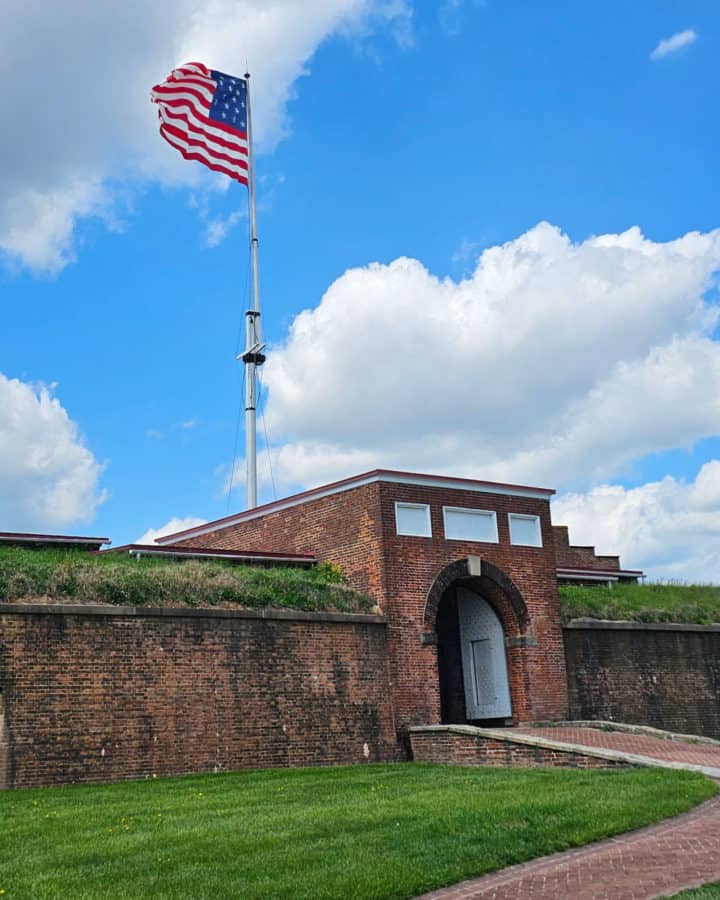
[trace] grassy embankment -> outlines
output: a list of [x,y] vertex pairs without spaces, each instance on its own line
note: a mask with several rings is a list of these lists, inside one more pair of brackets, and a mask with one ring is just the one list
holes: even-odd
[[671,895],[674,900],[703,900],[720,900],[720,882],[713,882],[696,889],[692,889]]
[[332,566],[322,565],[308,569],[277,567],[265,568],[214,561],[193,561],[176,562],[155,558],[136,559],[124,554],[95,555],[78,551],[30,550],[6,547],[0,549],[0,602],[12,602],[35,598],[47,598],[56,602],[101,603],[142,606],[236,606],[249,608],[280,607],[313,611],[368,612],[374,603],[371,598],[346,586],[339,571]]
[[0,843],[0,889],[3,899],[193,897],[287,898],[291,900],[334,898],[403,898],[522,861],[629,830],[686,810],[716,793],[712,782],[694,773],[652,769],[593,771],[549,769],[508,770],[401,764],[342,768],[262,771],[0,793],[0,811],[3,833]]
[[573,619],[585,617],[597,619],[626,620],[650,623],[674,622],[679,623],[711,624],[720,622],[720,586],[664,583],[649,584],[616,584],[611,588],[600,586],[587,587],[563,584],[559,588],[562,619],[566,623]]
[[[89,554],[78,551],[34,550],[0,547],[0,603],[43,597],[58,602],[127,604],[141,606],[235,606],[251,608],[272,607],[349,612],[369,612],[374,604],[372,598],[347,586],[336,567],[322,565],[309,569],[252,567],[216,561],[186,561],[179,563],[156,558],[135,559],[125,554]],[[617,584],[612,587],[561,585],[559,589],[563,622],[583,617],[599,619],[707,624],[720,622],[720,586],[667,584]]]

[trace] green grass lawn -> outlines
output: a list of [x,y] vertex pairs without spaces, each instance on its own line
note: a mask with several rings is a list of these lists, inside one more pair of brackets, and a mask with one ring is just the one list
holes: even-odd
[[719,900],[720,896],[720,882],[708,884],[698,888],[685,891],[672,895],[673,900]]
[[4,899],[60,897],[317,898],[404,898],[517,862],[635,828],[687,809],[714,794],[712,782],[692,773],[650,769],[598,772],[553,769],[511,770],[402,764],[322,769],[274,770],[1,793],[0,886]]
[[720,585],[659,584],[629,584],[616,584],[611,588],[601,585],[591,587],[571,585],[559,585],[562,620],[566,623],[575,618],[588,617],[597,619],[626,620],[645,622],[666,622],[708,624],[720,622]]
[[197,606],[236,605],[242,607],[281,607],[315,611],[368,612],[375,602],[368,596],[347,586],[339,569],[326,563],[307,569],[285,567],[261,567],[234,564],[220,560],[208,561],[189,560],[180,562],[150,557],[135,559],[124,553],[93,554],[76,550],[31,550],[0,546],[0,603],[46,596],[58,602],[101,603],[144,606]]

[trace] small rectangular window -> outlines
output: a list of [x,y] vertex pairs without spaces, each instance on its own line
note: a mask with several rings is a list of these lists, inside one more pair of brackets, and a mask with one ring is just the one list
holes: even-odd
[[509,513],[509,520],[510,538],[513,545],[529,546],[534,547],[542,547],[542,539],[539,516],[516,514]]
[[443,507],[446,540],[447,539],[497,543],[498,537],[496,515],[494,511],[477,510],[451,507]]
[[396,530],[398,535],[426,537],[432,537],[432,532],[429,505],[422,504],[395,502]]

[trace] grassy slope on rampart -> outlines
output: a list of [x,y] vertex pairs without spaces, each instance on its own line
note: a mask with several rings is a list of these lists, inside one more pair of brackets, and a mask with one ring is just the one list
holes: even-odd
[[612,588],[602,585],[589,587],[572,585],[559,585],[562,620],[566,623],[573,619],[582,618],[625,620],[649,623],[670,622],[692,624],[711,624],[720,622],[720,586],[665,583],[627,584],[614,584]]
[[180,562],[146,557],[139,560],[123,554],[93,554],[81,551],[33,550],[6,547],[0,549],[0,603],[41,599],[46,602],[97,603],[142,606],[234,606],[250,608],[280,607],[312,611],[369,612],[373,602],[371,598],[346,586],[336,568],[322,565],[309,569],[279,567],[267,568],[216,561],[189,560]]

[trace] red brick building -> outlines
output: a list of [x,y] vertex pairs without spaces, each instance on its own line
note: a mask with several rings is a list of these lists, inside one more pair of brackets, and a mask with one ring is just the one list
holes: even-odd
[[564,577],[582,581],[582,573],[603,572],[602,580],[617,580],[621,573],[618,557],[596,557],[592,548],[570,548],[566,528],[554,533],[550,513],[552,490],[455,478],[376,470],[312,490],[157,540],[166,546],[316,554],[317,560],[338,563],[351,584],[372,594],[388,621],[389,672],[377,676],[389,679],[397,730],[417,724],[472,722],[519,722],[567,717],[567,692],[562,630],[559,611],[556,543],[559,539]]

